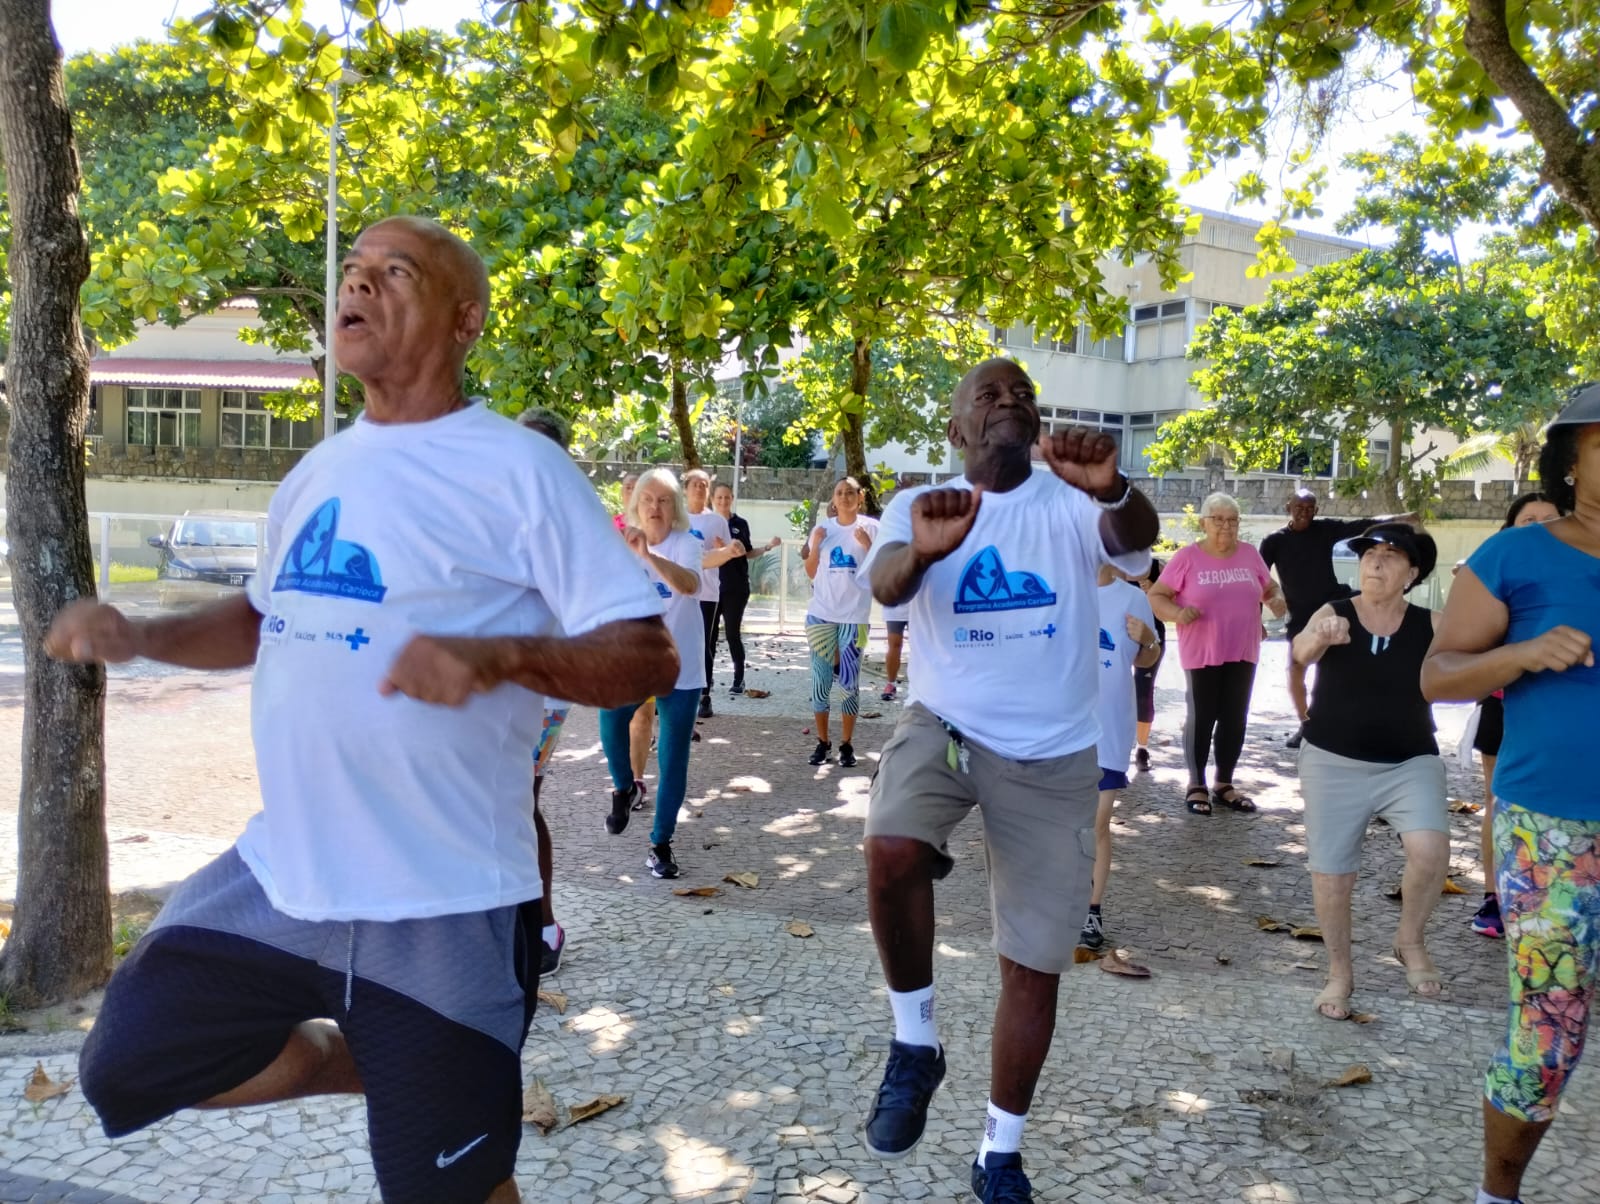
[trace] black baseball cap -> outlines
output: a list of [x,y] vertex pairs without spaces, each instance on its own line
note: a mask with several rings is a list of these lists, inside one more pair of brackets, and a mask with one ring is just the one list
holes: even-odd
[[1551,427],[1567,425],[1585,425],[1593,423],[1600,423],[1600,383],[1595,383],[1575,392],[1568,404],[1550,424]]

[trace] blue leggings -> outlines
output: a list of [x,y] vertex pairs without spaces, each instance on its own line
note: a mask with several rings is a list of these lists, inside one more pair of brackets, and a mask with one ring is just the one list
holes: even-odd
[[[674,834],[680,808],[686,796],[688,763],[701,689],[679,689],[654,699],[660,726],[657,741],[658,775],[651,843],[657,845],[670,843]],[[641,704],[600,710],[599,723],[602,745],[616,790],[629,790],[634,781],[630,758],[629,723]]]

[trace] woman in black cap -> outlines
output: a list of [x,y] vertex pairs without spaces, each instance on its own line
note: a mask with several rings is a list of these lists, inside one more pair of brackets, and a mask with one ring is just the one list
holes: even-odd
[[1600,636],[1600,384],[1579,392],[1548,430],[1539,463],[1541,485],[1565,515],[1555,521],[1499,532],[1476,550],[1456,579],[1423,672],[1422,689],[1433,700],[1473,700],[1504,688],[1505,730],[1495,773],[1494,851],[1511,989],[1507,1040],[1487,1070],[1484,1102],[1485,1171],[1478,1204],[1512,1204],[1583,1048],[1600,982],[1600,778],[1589,772],[1600,710],[1600,674],[1593,645]]
[[1348,1019],[1353,981],[1351,900],[1368,822],[1379,815],[1400,835],[1405,854],[1401,915],[1393,951],[1413,992],[1437,997],[1443,984],[1423,941],[1425,926],[1444,884],[1450,851],[1445,767],[1438,754],[1431,709],[1419,686],[1421,668],[1433,638],[1435,615],[1404,596],[1433,572],[1438,552],[1432,538],[1403,523],[1378,523],[1348,544],[1359,556],[1360,594],[1322,605],[1293,642],[1292,653],[1298,664],[1319,666],[1299,754],[1299,768],[1315,908],[1330,962],[1327,984],[1314,1003],[1318,1012],[1329,1019]]

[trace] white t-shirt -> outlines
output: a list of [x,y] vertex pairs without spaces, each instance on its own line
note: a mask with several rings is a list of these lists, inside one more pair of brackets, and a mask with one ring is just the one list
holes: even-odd
[[[704,657],[704,625],[696,594],[680,594],[671,588],[652,565],[644,562],[649,578],[666,609],[664,618],[679,653],[680,670],[675,689],[703,689],[706,685]],[[651,553],[699,574],[704,545],[691,531],[671,531],[661,543],[650,547]]]
[[864,623],[869,621],[872,601],[868,580],[858,572],[868,552],[856,537],[857,530],[863,530],[876,540],[879,530],[879,520],[859,514],[851,525],[844,525],[834,518],[824,518],[814,530],[825,532],[817,572],[813,582],[813,596],[807,612],[809,617],[831,623]]
[[[714,539],[721,538],[724,547],[731,542],[732,536],[726,519],[712,510],[706,509],[697,514],[691,513],[689,519],[692,537],[700,541],[702,553],[715,551]],[[720,567],[703,568],[697,563],[694,567],[701,577],[701,586],[696,596],[699,601],[717,601],[720,597]]]
[[[1149,567],[1148,551],[1110,558],[1098,532],[1101,510],[1087,495],[1038,468],[1027,482],[1008,492],[985,492],[972,530],[956,550],[929,568],[909,605],[910,680],[917,701],[970,738],[1005,757],[1022,760],[1060,757],[1093,746],[1098,740],[1096,663],[1093,657],[1098,619],[1095,578],[1102,561],[1136,575]],[[911,503],[930,486],[897,492],[886,511],[867,571],[880,547],[911,541]],[[945,485],[971,489],[964,476]]]
[[617,536],[586,478],[557,444],[476,404],[426,423],[386,425],[363,420],[313,449],[285,479],[269,504],[267,561],[250,586],[250,602],[263,616],[252,694],[252,728],[264,809],[250,820],[237,847],[274,907],[297,918],[391,920],[486,910],[542,895],[529,800],[543,699],[510,683],[451,708],[378,693],[378,686],[413,635],[580,635],[611,621],[659,615],[663,608],[640,563]]
[[882,617],[885,622],[909,622],[910,602],[882,608]]
[[1138,641],[1127,634],[1126,619],[1129,614],[1141,620],[1154,635],[1155,628],[1153,612],[1143,591],[1127,581],[1117,580],[1098,588],[1099,622],[1097,657],[1099,668],[1099,701],[1098,714],[1101,732],[1097,747],[1099,767],[1126,773],[1135,740],[1136,708],[1133,664],[1140,652]]

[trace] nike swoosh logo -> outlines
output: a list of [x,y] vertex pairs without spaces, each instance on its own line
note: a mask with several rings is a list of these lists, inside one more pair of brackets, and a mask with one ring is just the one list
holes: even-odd
[[436,1156],[436,1167],[442,1170],[449,1167],[481,1143],[487,1139],[489,1134],[485,1133],[452,1154],[448,1155],[442,1152]]

